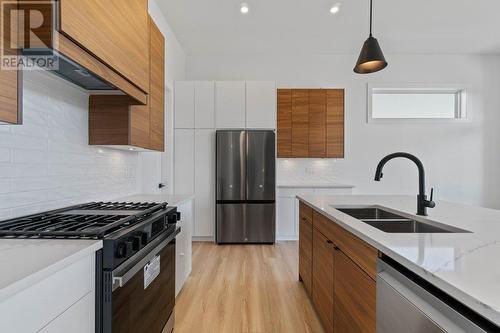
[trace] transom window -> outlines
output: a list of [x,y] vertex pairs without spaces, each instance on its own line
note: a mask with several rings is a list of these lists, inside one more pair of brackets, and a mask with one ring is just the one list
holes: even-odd
[[466,89],[462,87],[436,86],[426,85],[370,85],[368,87],[368,122],[427,120],[429,121],[466,119]]

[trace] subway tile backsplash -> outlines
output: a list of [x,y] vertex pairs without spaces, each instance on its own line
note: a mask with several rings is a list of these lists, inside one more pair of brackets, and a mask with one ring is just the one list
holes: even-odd
[[9,126],[0,124],[0,220],[85,202],[100,200],[108,200],[137,192],[138,153],[88,146],[88,94],[79,88],[55,76],[45,72],[28,72],[24,73],[24,100],[23,125]]

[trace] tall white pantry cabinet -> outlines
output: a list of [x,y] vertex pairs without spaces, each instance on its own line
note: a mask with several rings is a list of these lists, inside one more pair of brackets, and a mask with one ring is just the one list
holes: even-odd
[[174,93],[174,194],[195,194],[194,225],[193,238],[200,240],[215,240],[215,133],[217,129],[276,129],[276,82],[269,81],[175,81]]

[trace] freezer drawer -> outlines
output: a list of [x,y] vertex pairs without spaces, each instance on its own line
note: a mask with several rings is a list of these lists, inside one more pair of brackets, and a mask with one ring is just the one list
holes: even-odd
[[256,203],[245,203],[237,204],[227,203],[225,204],[217,204],[217,226],[216,239],[218,244],[225,243],[274,243],[275,239],[275,203],[266,204]]
[[246,204],[245,215],[245,241],[251,243],[274,243],[275,239],[275,203],[263,204],[254,204],[250,203]]
[[245,235],[245,204],[217,204],[216,214],[217,218],[216,231],[216,239],[217,243],[239,243],[244,241]]
[[247,200],[261,200],[266,201],[271,200],[275,200],[275,135],[274,131],[251,130],[247,132],[247,175],[246,188]]
[[216,154],[217,200],[245,200],[246,194],[246,135],[245,131],[239,130],[229,130],[225,131],[217,131],[216,136]]

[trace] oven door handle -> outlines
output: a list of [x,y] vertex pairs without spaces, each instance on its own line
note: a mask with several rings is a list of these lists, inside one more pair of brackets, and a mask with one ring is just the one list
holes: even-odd
[[[174,240],[175,236],[180,232],[180,228],[177,228],[175,232],[165,237],[160,237],[149,244],[121,265],[112,271],[112,291],[115,291],[117,288],[122,287],[136,274],[143,269],[145,265],[149,263],[161,250]],[[145,256],[144,253],[148,253]]]

